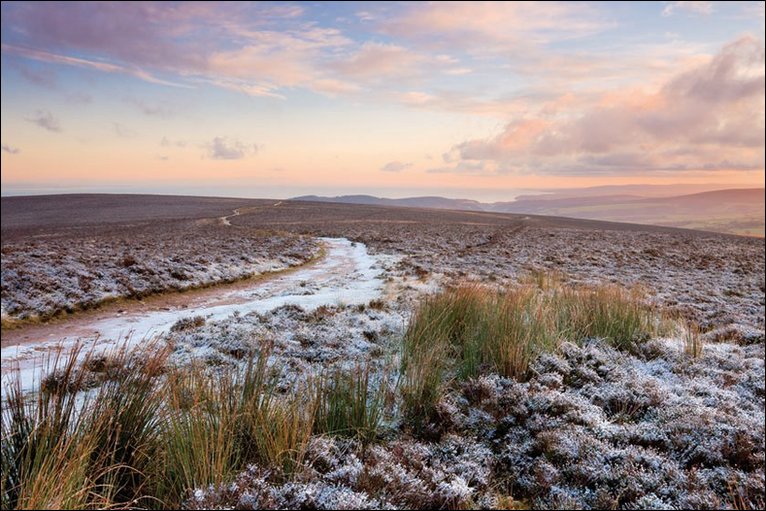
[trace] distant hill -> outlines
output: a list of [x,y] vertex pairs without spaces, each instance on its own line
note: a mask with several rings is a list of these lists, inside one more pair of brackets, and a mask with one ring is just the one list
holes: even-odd
[[440,209],[562,216],[566,217],[680,227],[754,236],[764,236],[764,188],[724,189],[669,197],[645,196],[624,193],[620,194],[591,195],[591,189],[582,196],[572,196],[573,192],[520,196],[514,201],[486,203],[465,199],[453,199],[433,196],[396,199],[381,198],[368,195],[351,195],[332,197],[310,196],[297,197],[292,200]]
[[319,202],[328,202],[354,204],[374,205],[408,207],[442,209],[480,211],[485,211],[484,206],[478,201],[467,199],[452,199],[435,196],[428,196],[397,199],[381,198],[368,195],[348,195],[332,197],[327,197],[311,195],[292,198],[291,200]]
[[536,198],[528,196],[516,201],[505,203],[495,203],[493,211],[561,216],[576,218],[671,226],[764,237],[764,188],[751,189],[730,189],[667,197],[606,196],[600,197],[556,198],[541,196]]
[[712,202],[723,203],[734,203],[743,204],[764,205],[764,194],[766,190],[763,188],[751,188],[747,189],[732,189],[718,190],[672,197],[652,199],[653,202],[662,202],[679,203],[699,205],[708,205]]
[[630,195],[615,195],[572,197],[561,197],[557,195],[529,195],[518,197],[515,201],[503,202],[498,202],[484,205],[487,210],[499,212],[540,213],[554,209],[611,204],[627,203],[645,200],[645,197]]

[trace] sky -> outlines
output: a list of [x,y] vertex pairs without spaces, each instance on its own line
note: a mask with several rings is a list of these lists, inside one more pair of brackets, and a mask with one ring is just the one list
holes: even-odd
[[764,2],[636,2],[378,3],[223,2],[101,3],[2,2],[1,71],[2,194],[92,191],[170,193],[283,198],[304,194],[368,193],[381,196],[438,195],[485,200],[509,200],[519,191],[626,184],[719,183],[727,187],[764,187]]

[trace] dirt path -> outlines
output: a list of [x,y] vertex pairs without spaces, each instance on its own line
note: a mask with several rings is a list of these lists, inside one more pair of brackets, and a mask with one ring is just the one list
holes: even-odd
[[[324,257],[298,268],[270,276],[180,293],[159,295],[142,300],[116,303],[97,310],[75,315],[64,320],[2,332],[2,380],[17,370],[28,373],[40,365],[41,355],[60,348],[68,350],[77,343],[83,344],[86,351],[91,348],[101,351],[124,343],[135,344],[167,332],[179,319],[201,315],[210,321],[224,319],[234,313],[267,312],[283,305],[292,304],[311,310],[321,305],[366,303],[381,296],[384,288],[381,277],[385,261],[380,257],[369,255],[365,246],[342,238],[323,238]],[[23,378],[31,386],[33,374],[26,374]]]
[[233,217],[239,216],[241,214],[240,211],[241,208],[236,208],[238,209],[234,209],[232,214],[224,216],[218,218],[220,224],[226,226],[231,226],[230,220],[229,219]]

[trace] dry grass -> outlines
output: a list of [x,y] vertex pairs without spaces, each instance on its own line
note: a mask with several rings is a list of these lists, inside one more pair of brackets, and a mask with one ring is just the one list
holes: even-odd
[[698,358],[702,356],[704,345],[700,335],[700,329],[697,323],[691,322],[684,329],[683,340],[684,338],[684,350],[687,355],[692,358]]
[[616,286],[574,287],[566,286],[559,275],[534,275],[524,286],[498,291],[477,286],[456,288],[426,298],[419,306],[405,336],[402,351],[402,374],[401,389],[405,414],[417,425],[431,415],[443,387],[451,378],[466,379],[484,373],[497,373],[507,377],[525,379],[530,361],[539,353],[555,349],[563,340],[580,341],[592,338],[599,338],[621,349],[634,350],[637,344],[664,329],[664,321],[646,304],[639,289],[626,290]]
[[88,373],[80,367],[89,365],[90,355],[83,361],[77,349],[64,359],[50,361],[58,383],[32,396],[21,394],[19,381],[9,389],[2,416],[2,509],[18,509],[132,507],[178,507],[193,488],[224,483],[249,463],[259,462],[288,477],[302,462],[314,426],[315,398],[302,387],[281,396],[266,364],[268,352],[251,360],[244,369],[218,369],[215,373],[201,365],[183,369],[164,370],[168,349],[142,347],[141,352],[151,354],[142,358],[125,350],[113,357],[125,368],[88,393],[79,392]]
[[[126,370],[116,374],[91,393],[84,395],[76,391],[84,387],[88,372],[80,369],[79,348],[63,358],[57,353],[50,362],[58,376],[54,382],[31,397],[22,394],[19,381],[8,388],[8,401],[3,405],[2,422],[2,504],[5,509],[81,508],[110,506],[118,502],[125,506],[136,505],[145,494],[148,473],[153,463],[153,454],[161,443],[157,420],[160,402],[157,389],[152,380],[164,365],[168,351],[149,347],[152,356],[141,360],[133,359],[124,351],[116,356]],[[85,355],[85,366],[92,357]]]
[[[313,401],[316,403],[314,419],[314,433],[357,438],[368,443],[376,438],[382,421],[386,395],[383,383],[376,387],[374,380],[375,374],[369,364],[357,364],[351,371],[335,370],[332,374],[321,376],[315,384]],[[386,381],[384,376],[380,381]]]

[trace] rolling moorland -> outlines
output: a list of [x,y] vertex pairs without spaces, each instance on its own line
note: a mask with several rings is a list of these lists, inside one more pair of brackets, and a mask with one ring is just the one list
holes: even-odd
[[464,199],[451,199],[440,197],[416,197],[400,199],[386,199],[363,195],[331,197],[306,196],[294,198],[298,200],[376,205],[545,215],[679,227],[760,237],[764,236],[764,188],[711,190],[681,195],[662,188],[621,186],[623,187],[602,187],[573,191],[561,191],[540,195],[521,195],[513,201],[488,203]]
[[[3,441],[2,508],[69,507],[298,508],[310,509],[457,508],[756,509],[764,505],[764,239],[676,228],[519,213],[461,211],[320,202],[121,195],[2,197]],[[98,351],[102,338],[56,351],[57,332],[91,314],[127,316],[136,330],[125,336],[126,350]],[[236,285],[249,303],[270,303],[240,314],[228,301],[224,316],[194,299]],[[54,360],[30,393],[5,362],[34,363],[41,354]],[[173,323],[145,339],[141,319],[156,312],[171,315]],[[560,201],[542,214],[566,208]]]

